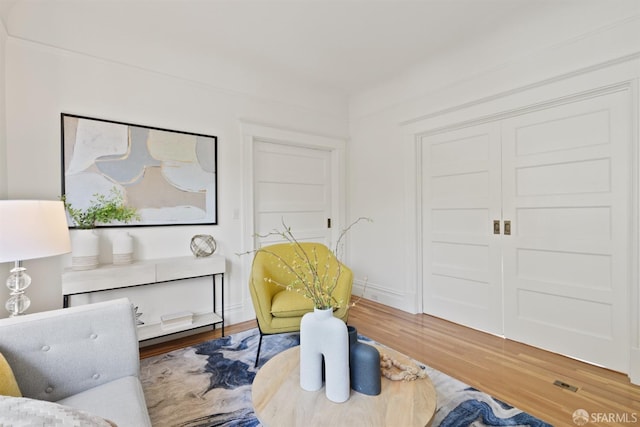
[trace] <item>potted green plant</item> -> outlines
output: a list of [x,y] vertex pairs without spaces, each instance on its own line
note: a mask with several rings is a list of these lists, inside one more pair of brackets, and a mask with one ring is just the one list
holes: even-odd
[[[140,218],[135,208],[126,205],[122,193],[114,186],[108,195],[96,193],[86,209],[74,208],[64,194],[61,198],[70,217],[77,229],[72,235],[72,270],[85,270],[97,267],[99,263],[99,237],[94,231],[96,224],[127,223]],[[130,262],[131,254],[127,254],[127,262]]]
[[96,193],[90,203],[88,208],[84,209],[75,208],[67,200],[65,194],[61,197],[66,209],[77,228],[84,229],[90,229],[95,228],[97,223],[106,224],[114,222],[128,223],[133,220],[140,219],[136,209],[125,204],[122,193],[114,186],[108,195]]

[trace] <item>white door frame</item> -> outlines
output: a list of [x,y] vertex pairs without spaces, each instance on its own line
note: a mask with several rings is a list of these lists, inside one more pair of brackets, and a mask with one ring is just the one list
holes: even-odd
[[[242,243],[242,252],[255,250],[255,231],[254,198],[254,146],[257,141],[262,141],[306,148],[312,148],[325,150],[331,152],[331,216],[332,220],[331,237],[332,243],[336,240],[341,229],[345,227],[346,209],[346,169],[345,165],[346,147],[346,139],[309,133],[296,130],[292,130],[245,120],[240,120],[243,139],[242,177],[241,193],[242,199],[241,221],[242,227],[241,235]],[[243,259],[243,274],[242,283],[247,283],[252,257],[246,255]],[[248,296],[248,286],[243,292],[243,300],[251,306]]]
[[254,250],[254,240],[255,228],[253,188],[254,176],[254,146],[257,141],[263,141],[306,148],[312,148],[325,150],[331,152],[331,192],[332,242],[337,236],[339,231],[344,227],[345,215],[345,162],[346,140],[335,137],[331,137],[280,128],[243,120],[241,122],[243,137],[243,179],[242,186],[243,216],[241,221],[243,225],[243,251]]

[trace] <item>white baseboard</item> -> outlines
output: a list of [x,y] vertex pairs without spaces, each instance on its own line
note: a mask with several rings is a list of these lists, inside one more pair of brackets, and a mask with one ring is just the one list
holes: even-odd
[[417,312],[416,296],[390,291],[390,290],[379,285],[373,284],[369,282],[365,283],[364,281],[355,279],[353,284],[352,295],[356,298],[360,297],[386,305],[409,313],[416,314]]
[[630,363],[628,376],[632,384],[640,385],[640,348],[631,348],[629,364]]
[[251,301],[246,302],[248,303],[242,304],[237,304],[233,306],[225,307],[225,325],[231,325],[239,323],[250,320],[255,320],[256,317]]

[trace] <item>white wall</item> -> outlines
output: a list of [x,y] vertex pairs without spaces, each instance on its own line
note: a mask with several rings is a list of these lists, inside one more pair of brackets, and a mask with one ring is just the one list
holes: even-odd
[[[345,137],[347,133],[346,101],[338,97],[328,97],[326,92],[283,82],[265,75],[261,77],[261,84],[271,85],[257,96],[249,94],[256,81],[253,76],[235,75],[233,88],[215,86],[209,81],[194,78],[201,70],[192,68],[176,69],[170,74],[127,65],[9,37],[6,47],[7,155],[10,160],[7,173],[9,198],[32,198],[55,199],[61,195],[60,113],[64,112],[131,123],[218,136],[219,226],[136,227],[128,229],[137,241],[136,258],[141,259],[186,255],[190,255],[189,244],[191,236],[201,233],[214,235],[218,243],[218,252],[228,258],[225,297],[229,324],[254,317],[241,270],[241,261],[235,254],[243,251],[242,220],[242,139],[240,118],[250,119],[277,127]],[[61,307],[60,275],[62,267],[70,264],[69,255],[25,262],[34,281],[28,292],[32,300],[32,312]],[[103,249],[108,252],[110,230],[103,230]],[[245,94],[240,91],[242,80],[247,78]],[[6,299],[6,289],[0,291],[0,300]],[[236,209],[240,214],[240,219],[234,218]],[[185,77],[177,77],[182,70]]]
[[565,1],[549,2],[547,13],[528,16],[528,21],[504,22],[491,33],[476,39],[467,39],[463,45],[457,46],[414,66],[398,76],[358,94],[350,99],[350,120],[356,120],[371,114],[396,111],[400,120],[438,111],[548,77],[598,62],[603,58],[613,58],[621,56],[637,45],[636,37],[621,34],[615,29],[620,26],[630,26],[624,23],[640,13],[640,0],[620,0],[600,2],[579,1]]
[[426,123],[432,129],[444,124],[495,113],[506,107],[499,101],[547,79],[552,83],[560,76],[640,52],[640,2],[611,2],[625,7],[607,9],[581,10],[581,15],[571,15],[569,10],[561,10],[558,16],[542,16],[530,24],[541,27],[540,40],[519,40],[517,29],[506,26],[504,30],[483,41],[470,41],[464,49],[448,52],[442,56],[408,70],[404,75],[353,97],[350,104],[350,120],[348,208],[350,217],[364,215],[373,217],[375,223],[367,225],[367,231],[356,230],[351,234],[349,258],[357,277],[369,277],[366,295],[387,304],[412,312],[420,312],[421,306],[417,253],[419,222],[416,216],[416,154],[412,145],[405,140],[408,127],[417,122]]
[[5,102],[6,98],[5,91],[5,74],[6,54],[5,49],[7,38],[6,30],[3,23],[0,20],[0,199],[5,199],[7,192],[7,171],[6,148],[6,113]]
[[[6,147],[6,120],[5,107],[6,103],[5,88],[5,71],[6,57],[5,48],[7,37],[5,26],[0,22],[0,199],[7,199],[7,170]],[[12,266],[9,264],[0,264],[0,278],[3,284],[5,279],[9,275],[9,271]],[[7,288],[2,286],[3,291]],[[8,295],[8,291],[6,291],[5,295]],[[2,299],[3,303],[6,300]]]

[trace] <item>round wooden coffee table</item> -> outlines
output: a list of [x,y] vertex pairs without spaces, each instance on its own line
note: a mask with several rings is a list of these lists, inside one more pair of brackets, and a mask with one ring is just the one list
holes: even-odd
[[[422,427],[430,425],[436,409],[436,393],[433,385],[429,378],[406,382],[400,381],[391,381],[383,377],[382,382],[381,393],[376,396],[365,395],[352,390],[349,399],[343,403],[333,403],[326,398],[324,387],[318,391],[312,392],[303,390],[299,384],[299,347],[293,347],[273,357],[258,371],[252,386],[252,399],[256,415],[264,427],[270,427],[357,426],[380,427],[387,426]],[[405,356],[386,348],[380,351],[403,362],[409,359]]]

